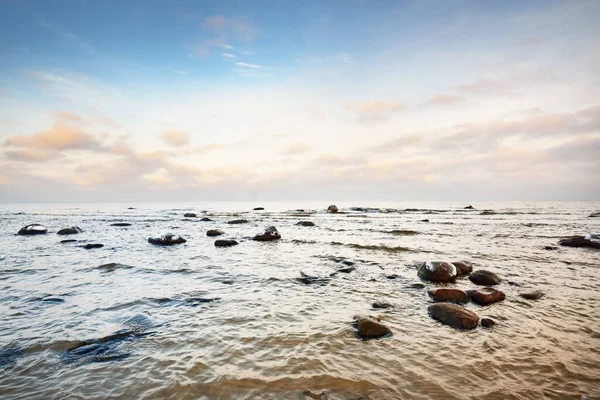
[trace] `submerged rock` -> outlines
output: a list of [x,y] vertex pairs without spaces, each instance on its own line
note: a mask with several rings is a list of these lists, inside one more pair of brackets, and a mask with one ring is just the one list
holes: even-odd
[[586,247],[600,249],[600,235],[590,234],[584,236],[574,236],[566,238],[561,239],[558,243],[562,246],[575,247]]
[[315,226],[315,224],[313,222],[309,221],[300,221],[294,225],[308,227]]
[[552,251],[552,250],[556,250],[559,248],[555,246],[544,246],[543,249],[545,250]]
[[82,229],[76,226],[75,226],[68,228],[64,228],[58,231],[57,234],[60,235],[68,235],[77,234],[82,232]]
[[267,228],[266,228],[264,232],[255,236],[254,236],[253,240],[260,241],[268,241],[277,240],[281,238],[281,236],[277,230],[275,226],[271,226]]
[[444,324],[460,329],[472,329],[476,328],[479,320],[478,316],[474,313],[459,305],[450,303],[436,303],[428,307],[428,312],[430,316]]
[[95,268],[104,272],[113,272],[117,269],[130,269],[134,267],[128,265],[117,263],[107,263],[109,264],[104,264],[97,267]]
[[229,247],[233,246],[238,245],[238,242],[234,240],[230,239],[223,239],[219,240],[215,240],[214,245],[217,247]]
[[592,218],[596,217],[600,218],[600,211],[596,211],[598,212],[593,212],[587,217]]
[[377,309],[382,309],[393,308],[393,305],[389,303],[381,301],[376,301],[372,303],[372,308]]
[[248,223],[249,221],[245,219],[235,219],[237,220],[233,220],[226,222],[229,224],[239,224]]
[[252,209],[255,211],[261,211],[265,209],[264,207],[256,207]]
[[459,289],[451,288],[438,288],[436,289],[432,289],[428,291],[429,296],[435,301],[438,302],[464,303],[466,303],[470,300],[468,294],[464,291]]
[[418,276],[422,279],[434,282],[450,282],[454,281],[457,275],[457,268],[453,264],[446,262],[435,262],[427,261],[420,266],[418,272]]
[[79,240],[73,239],[67,239],[65,240],[61,240],[60,243],[69,243],[76,242]]
[[92,244],[87,244],[82,247],[85,249],[91,249],[100,248],[104,247],[104,245],[99,243],[90,243]]
[[425,284],[418,282],[416,283],[414,283],[409,286],[412,289],[423,289],[427,286]]
[[496,322],[493,320],[489,318],[482,318],[480,322],[481,326],[485,328],[491,328],[496,325]]
[[198,216],[194,213],[185,213],[184,216],[186,218],[195,218]]
[[132,225],[131,223],[121,222],[116,222],[118,223],[113,223],[109,226],[124,227],[130,226]]
[[212,229],[214,230],[208,230],[206,234],[207,236],[212,237],[223,235],[224,233],[226,233],[221,230],[217,229]]
[[295,279],[298,281],[304,284],[323,284],[328,282],[330,278],[328,277],[323,277],[312,275],[307,274],[301,271],[300,273],[300,277]]
[[165,235],[160,237],[150,238],[148,238],[148,242],[155,245],[160,245],[165,246],[178,244],[185,243],[187,240],[182,237],[178,235],[168,234]]
[[541,298],[545,295],[541,290],[534,290],[532,291],[519,293],[519,296],[525,299],[530,300],[537,300]]
[[31,235],[46,234],[47,232],[47,228],[39,224],[30,224],[20,229],[17,234],[20,235]]
[[200,221],[205,222],[212,222],[213,220],[207,217],[204,217],[200,219]]
[[420,222],[430,222],[430,220],[428,219],[424,219],[420,220]]
[[391,329],[379,321],[380,320],[370,316],[360,316],[356,318],[355,323],[358,335],[362,338],[368,339],[377,338],[391,334]]
[[464,209],[474,210],[475,208],[471,205],[467,205],[469,206],[464,207]]
[[457,271],[457,276],[464,276],[468,275],[473,271],[473,267],[470,261],[461,260],[457,261],[451,263],[456,267]]
[[327,209],[328,212],[333,213],[337,213],[339,210],[337,206],[335,205],[330,205]]
[[483,306],[491,304],[505,299],[505,293],[499,290],[493,288],[487,287],[467,291],[468,294],[472,301],[478,304]]
[[480,285],[484,285],[489,286],[498,284],[502,281],[500,277],[494,273],[486,270],[478,270],[470,273],[469,279],[474,283]]

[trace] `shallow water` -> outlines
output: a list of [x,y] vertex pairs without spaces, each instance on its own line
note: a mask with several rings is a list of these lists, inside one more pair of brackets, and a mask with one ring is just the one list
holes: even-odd
[[[600,218],[588,218],[589,213],[600,210],[600,202],[473,203],[476,210],[464,210],[462,203],[338,204],[342,213],[326,214],[324,203],[105,204],[0,204],[0,399],[154,398],[159,399],[295,399],[303,390],[326,391],[330,399],[356,399],[360,394],[375,399],[469,399],[600,398],[600,250],[562,247],[545,251],[563,236],[600,232]],[[504,278],[499,287],[508,296],[503,302],[484,307],[469,303],[466,307],[499,323],[493,328],[463,332],[440,324],[427,316],[428,290],[411,288],[418,280],[415,265],[425,260],[472,260],[475,269],[490,269]],[[381,315],[394,334],[390,338],[362,341],[355,334],[351,323],[355,314]],[[182,235],[188,243],[163,248],[148,244],[147,238],[169,232]],[[221,229],[241,244],[228,248],[216,248],[206,230]],[[256,242],[248,239],[269,225],[276,225],[283,238],[276,242]],[[49,234],[29,237],[14,235],[22,227],[33,222],[47,226]],[[328,276],[343,266],[330,258],[344,257],[355,262],[356,271]],[[536,302],[519,298],[518,292],[538,288],[547,295]],[[57,236],[56,230],[75,225],[85,231],[79,235]],[[371,310],[373,300],[383,300],[396,305],[392,310]],[[301,271],[308,275],[327,278],[308,286],[298,280]],[[132,316],[144,321],[144,330],[128,332]],[[105,350],[106,359],[90,357],[89,348]],[[226,220],[248,218],[248,224],[228,225]],[[103,248],[86,250],[81,245],[102,242]],[[301,219],[315,222],[315,227],[295,226]],[[350,206],[377,207],[384,210],[350,210]],[[469,280],[459,280],[455,287],[473,288]],[[197,212],[199,219],[183,219],[184,212]],[[204,210],[214,222],[200,222]],[[129,227],[109,226],[116,222],[131,222]],[[264,206],[266,211],[251,211],[256,206]],[[71,243],[59,243],[65,239],[78,239]]]

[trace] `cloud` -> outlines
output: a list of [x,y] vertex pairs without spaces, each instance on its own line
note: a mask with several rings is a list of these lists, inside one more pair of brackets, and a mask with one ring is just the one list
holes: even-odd
[[237,58],[236,55],[235,55],[231,53],[221,53],[221,54],[224,59],[229,60]]
[[61,122],[68,123],[81,123],[84,121],[82,117],[70,111],[56,111],[54,114],[56,120]]
[[243,62],[238,62],[235,64],[239,67],[254,69],[259,69],[264,68],[260,65],[256,64],[251,64]]
[[438,95],[431,98],[424,104],[429,105],[445,106],[452,105],[464,102],[465,98],[462,96],[453,94],[441,94],[443,95]]
[[185,131],[176,131],[172,130],[163,132],[160,136],[163,141],[168,145],[174,147],[180,147],[184,146],[189,145],[190,141],[190,134]]
[[8,150],[3,153],[8,160],[24,162],[43,162],[48,161],[56,157],[57,153],[50,151],[31,149],[26,149],[24,150]]
[[71,149],[84,150],[97,150],[102,147],[102,143],[94,136],[85,133],[79,128],[59,123],[56,123],[51,129],[28,136],[20,135],[12,136],[6,139],[5,144],[8,147],[16,147],[20,148],[44,150],[52,152],[58,152]]
[[256,54],[256,53],[252,51],[241,51],[240,55],[241,54],[243,55],[252,56]]
[[247,17],[226,17],[222,15],[211,15],[202,20],[200,25],[207,36],[203,38],[202,43],[195,48],[196,53],[202,56],[208,55],[212,49],[216,47],[230,50],[234,48],[229,42],[233,41],[250,42],[255,40],[261,33],[261,29],[255,24],[251,18]]
[[404,105],[393,101],[374,101],[370,102],[358,101],[349,101],[344,104],[344,107],[348,110],[356,114],[359,122],[369,122],[380,121],[392,117],[394,114],[404,110]]

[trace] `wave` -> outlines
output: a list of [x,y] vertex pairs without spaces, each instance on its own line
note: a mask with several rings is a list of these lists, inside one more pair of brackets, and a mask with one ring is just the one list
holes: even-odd
[[393,253],[402,252],[412,252],[412,250],[406,247],[398,246],[374,245],[365,245],[350,243],[349,244],[338,242],[333,241],[329,244],[336,246],[343,246],[357,249],[366,250],[382,251],[387,252]]

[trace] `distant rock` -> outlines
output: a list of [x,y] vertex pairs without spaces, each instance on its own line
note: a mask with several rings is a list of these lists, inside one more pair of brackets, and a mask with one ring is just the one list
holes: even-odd
[[457,275],[457,268],[453,264],[446,262],[435,262],[427,261],[420,266],[418,272],[418,276],[422,279],[434,282],[450,282],[454,281]]
[[184,243],[188,241],[179,235],[167,234],[160,237],[150,238],[148,238],[148,242],[155,245],[167,246],[172,245]]
[[482,318],[480,322],[481,326],[484,328],[491,328],[496,325],[496,322],[493,320],[489,318]]
[[424,219],[420,220],[420,222],[430,222],[430,220],[428,219]]
[[93,249],[100,248],[104,247],[104,245],[99,243],[90,243],[92,244],[87,244],[82,247],[85,249]]
[[460,329],[472,329],[476,328],[479,320],[478,316],[474,313],[459,305],[450,303],[436,303],[428,307],[428,312],[430,316],[444,324]]
[[77,240],[73,239],[67,239],[65,240],[61,240],[60,243],[68,243],[77,242]]
[[586,247],[600,249],[600,236],[593,234],[589,234],[585,236],[574,236],[566,238],[561,239],[558,243],[562,246],[575,247]]
[[95,269],[99,270],[106,273],[111,272],[113,272],[118,269],[131,269],[135,267],[118,263],[107,263],[109,264],[104,264],[97,267]]
[[212,222],[213,220],[207,217],[204,217],[200,219],[200,221],[205,222]]
[[485,210],[481,212],[480,215],[495,215],[496,213],[495,211],[491,210]]
[[217,247],[229,247],[233,246],[238,245],[238,242],[234,240],[228,239],[221,239],[215,241],[214,244]]
[[308,227],[315,226],[315,224],[313,222],[309,221],[300,221],[294,225]]
[[377,309],[382,309],[393,308],[393,305],[389,303],[381,301],[376,301],[372,303],[372,308]]
[[544,246],[544,248],[542,249],[550,251],[556,250],[559,248],[555,246]]
[[456,267],[457,271],[457,276],[464,276],[468,275],[473,271],[473,267],[470,261],[461,260],[459,261],[455,261],[451,263]]
[[198,216],[194,213],[185,213],[184,216],[186,218],[195,218]]
[[544,296],[545,294],[540,290],[534,290],[532,291],[519,293],[519,296],[525,299],[530,300],[538,300]]
[[505,299],[505,293],[499,290],[493,288],[487,287],[467,291],[468,294],[472,301],[475,303],[483,306],[491,304]]
[[469,279],[474,283],[480,285],[484,285],[489,286],[498,284],[502,281],[500,277],[494,273],[486,270],[478,270],[470,273]]
[[587,217],[592,218],[596,217],[600,218],[600,211],[596,211],[598,212],[593,212]]
[[464,291],[459,289],[451,288],[436,288],[428,291],[429,296],[436,302],[464,303],[467,303],[469,300],[469,295]]
[[17,234],[20,235],[33,235],[46,234],[47,232],[47,228],[39,224],[32,224],[24,227],[19,230]]
[[126,209],[130,210],[134,210],[136,208],[133,207],[129,207]]
[[360,316],[356,318],[355,323],[358,335],[362,338],[368,339],[377,338],[391,334],[391,329],[379,321],[381,320],[368,316]]
[[471,205],[467,205],[469,206],[464,207],[464,209],[472,210],[476,209]]
[[423,289],[427,286],[425,284],[418,282],[416,283],[414,283],[409,286],[412,289]]
[[249,221],[245,219],[235,219],[237,220],[233,220],[226,222],[229,224],[239,224],[248,223]]
[[329,277],[325,277],[313,275],[308,274],[302,271],[300,273],[300,278],[296,278],[296,280],[304,284],[323,284],[327,283],[330,279]]
[[266,228],[264,232],[255,236],[254,236],[253,240],[260,241],[270,241],[277,240],[281,238],[281,236],[277,230],[275,226],[271,226],[267,228]]
[[327,209],[328,212],[333,213],[337,213],[339,210],[337,206],[335,205],[330,205]]
[[82,231],[83,230],[76,226],[72,226],[74,227],[66,228],[62,229],[57,232],[58,235],[69,235],[81,233]]
[[208,230],[206,234],[207,236],[212,237],[223,235],[224,233],[226,233],[221,230],[217,229],[212,229],[214,230]]
[[265,209],[264,207],[257,207],[252,209],[255,211],[261,211]]
[[335,272],[344,273],[348,273],[352,272],[356,270],[356,267],[351,265],[351,266],[342,267],[336,270],[338,271]]
[[119,222],[111,224],[111,226],[121,227],[125,227],[133,225],[131,223]]

